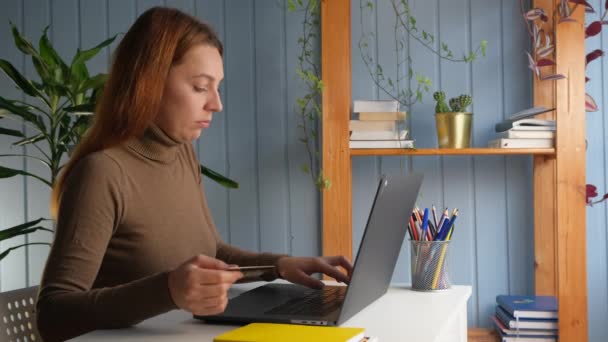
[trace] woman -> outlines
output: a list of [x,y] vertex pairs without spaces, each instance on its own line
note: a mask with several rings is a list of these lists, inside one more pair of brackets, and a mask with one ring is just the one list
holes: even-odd
[[[222,242],[213,223],[204,194],[197,159],[190,143],[211,125],[212,113],[223,110],[217,87],[223,78],[222,45],[209,26],[177,10],[164,8],[153,8],[141,15],[126,34],[117,49],[106,86],[97,108],[94,123],[75,151],[53,190],[51,209],[57,220],[56,236],[43,274],[37,305],[38,328],[45,341],[64,340],[95,329],[125,327],[176,308],[186,310],[198,315],[210,315],[222,312],[227,304],[227,289],[242,277],[242,273],[228,270],[229,265],[276,265],[276,272],[263,276],[266,281],[279,277],[311,287],[321,287],[322,283],[309,275],[320,272],[347,283],[352,267],[344,257],[302,258],[245,251]],[[348,274],[341,273],[338,266],[347,270]]]

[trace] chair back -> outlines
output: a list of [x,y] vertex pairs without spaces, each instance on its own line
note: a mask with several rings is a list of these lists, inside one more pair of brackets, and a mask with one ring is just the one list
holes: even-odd
[[31,287],[0,293],[0,342],[43,342],[39,335],[36,324],[36,315],[35,308],[38,286]]

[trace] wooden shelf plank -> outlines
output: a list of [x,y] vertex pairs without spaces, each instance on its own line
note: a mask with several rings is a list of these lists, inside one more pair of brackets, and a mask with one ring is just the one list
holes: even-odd
[[470,148],[458,149],[432,148],[410,149],[350,149],[351,156],[383,156],[406,155],[480,155],[555,155],[555,148],[518,149],[492,148]]

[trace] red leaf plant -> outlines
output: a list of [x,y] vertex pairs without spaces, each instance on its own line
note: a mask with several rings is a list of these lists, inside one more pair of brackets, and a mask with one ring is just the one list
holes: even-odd
[[[551,40],[551,33],[544,31],[544,25],[549,19],[543,8],[533,8],[527,11],[524,10],[524,1],[520,0],[520,7],[522,15],[532,42],[532,52],[526,52],[529,63],[529,67],[535,76],[540,80],[558,80],[566,77],[561,74],[542,74],[541,68],[555,65],[555,61],[552,58],[555,48]],[[557,9],[558,16],[557,20],[558,24],[578,22],[570,17],[579,5],[585,6],[586,13],[596,13],[595,9],[586,0],[560,0]],[[608,24],[608,21],[604,20],[608,12],[608,0],[606,0],[604,6],[603,12],[598,20],[593,21],[585,26],[585,38],[593,37],[600,34],[604,25]],[[591,184],[586,184],[586,202],[588,206],[592,206],[608,199],[608,193],[603,195],[599,200],[593,200],[598,196],[597,187]],[[586,94],[585,99],[585,108],[586,112],[595,112],[599,110],[596,102],[591,95]],[[599,49],[589,52],[586,56],[586,66],[591,62],[599,58],[604,56],[604,51]],[[586,77],[585,81],[588,82],[590,78]]]

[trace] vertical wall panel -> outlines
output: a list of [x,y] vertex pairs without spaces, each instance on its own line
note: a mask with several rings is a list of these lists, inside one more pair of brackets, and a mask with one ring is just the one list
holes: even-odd
[[[474,222],[476,234],[475,239],[477,253],[476,262],[477,283],[473,283],[477,290],[478,307],[472,310],[478,310],[478,326],[492,326],[489,317],[494,311],[494,306],[489,304],[494,302],[496,295],[508,293],[508,275],[505,271],[508,267],[505,187],[504,183],[505,171],[505,158],[500,156],[483,156],[474,158],[474,169],[475,213]],[[490,140],[495,138],[494,124],[502,119],[503,108],[501,83],[502,77],[501,58],[502,52],[501,33],[496,24],[502,21],[500,0],[471,0],[471,41],[474,46],[484,39],[489,42],[486,57],[478,59],[472,66],[472,88],[474,120],[473,143],[477,146],[484,146]],[[490,283],[484,279],[493,279]]]
[[[587,277],[588,296],[594,300],[588,300],[589,341],[604,341],[608,335],[608,327],[605,323],[605,319],[608,315],[607,237],[606,226],[606,205],[603,203],[587,208],[587,260],[588,264]],[[586,163],[587,183],[597,185],[599,197],[607,190],[606,174],[606,162],[607,158],[606,139],[606,122],[605,117],[608,92],[605,86],[607,77],[607,61],[605,57],[588,64],[586,75],[591,79],[587,84],[587,92],[597,101],[600,111],[586,114],[587,138],[588,145]],[[586,40],[586,51],[588,52],[605,47],[608,35],[602,34],[601,36],[591,37]],[[589,2],[598,12],[603,12],[604,1],[594,0]],[[587,14],[587,23],[600,19],[600,13]]]
[[[225,108],[222,113],[214,113],[211,127],[203,131],[202,135],[195,144],[202,164],[241,183],[241,179],[230,173],[230,168],[227,162],[227,147],[228,143],[226,122],[228,102],[230,95],[227,91],[225,81],[220,84],[220,89]],[[230,243],[229,228],[229,207],[228,202],[229,194],[239,195],[240,189],[228,190],[224,187],[208,179],[204,179],[205,185],[205,191],[208,198],[208,204],[212,213],[216,226],[223,240]],[[211,25],[218,35],[224,46],[224,56],[226,57],[225,22],[225,5],[222,1],[212,0],[199,0],[195,2],[196,16]],[[226,58],[225,59],[224,73],[227,74]]]
[[[452,280],[457,283],[476,284],[475,263],[476,252],[474,242],[476,228],[474,224],[475,210],[473,203],[474,197],[472,184],[473,178],[472,157],[444,157],[444,186],[445,200],[444,205],[451,209],[455,207],[459,209],[459,216],[453,240],[450,247]],[[469,49],[471,45],[469,40],[468,31],[470,23],[468,0],[440,0],[439,17],[440,21],[439,32],[442,41],[449,45],[453,49]],[[462,94],[471,93],[469,74],[470,65],[460,63],[456,64],[452,62],[441,60],[440,64],[441,70],[441,89],[445,91],[447,98]],[[478,313],[473,309],[468,311],[468,318],[474,325],[477,321]],[[469,308],[477,307],[477,295],[470,297]],[[454,30],[457,26],[460,30]]]
[[137,1],[133,0],[107,0],[108,32],[110,37],[118,34],[118,36],[114,42],[109,46],[109,50],[107,63],[110,65],[112,59],[112,55],[118,45],[124,36],[131,24],[131,23],[135,21],[136,13],[135,7]]
[[187,13],[194,14],[195,10],[195,1],[193,0],[165,0],[165,1],[164,5],[168,7],[176,8]]
[[[376,5],[376,17],[379,18],[376,23],[377,31],[378,32],[377,39],[378,62],[384,66],[383,71],[386,76],[391,78],[396,85],[399,76],[398,71],[406,68],[403,64],[398,70],[397,63],[407,57],[408,45],[406,41],[398,56],[395,41],[395,35],[394,30],[396,22],[395,16],[390,14],[394,12],[392,4],[388,1],[378,1]],[[400,156],[392,156],[388,157],[379,157],[380,174],[402,174],[409,173],[409,158]],[[401,279],[410,273],[409,268],[409,261],[410,255],[403,247],[393,275],[393,279]],[[392,98],[383,91],[378,90],[379,99],[386,100]],[[399,83],[399,89],[407,89],[408,82],[403,81]],[[400,106],[402,111],[409,111],[409,108],[404,108]]]
[[[289,242],[290,254],[299,256],[320,254],[321,232],[319,201],[319,193],[310,175],[303,172],[302,165],[309,165],[309,159],[305,144],[298,140],[303,137],[303,132],[298,126],[303,118],[297,114],[296,98],[304,96],[305,87],[295,71],[298,66],[297,58],[300,54],[300,46],[297,41],[303,35],[301,25],[296,25],[292,23],[301,23],[305,14],[301,11],[288,13],[285,4],[283,9],[282,23],[285,33],[283,37],[285,41],[285,59],[286,101],[284,110],[287,118],[289,198],[290,208]],[[321,40],[316,35],[311,42],[312,46],[319,46]]]
[[[534,270],[533,266],[534,258],[534,239],[532,190],[532,161],[530,156],[511,156],[506,158],[507,220],[507,233],[509,264],[508,272],[509,278],[509,292],[515,294],[534,294],[533,282]],[[504,116],[508,116],[520,110],[530,107],[532,103],[531,75],[527,67],[528,62],[524,52],[527,48],[529,40],[526,29],[521,21],[519,2],[503,1],[502,6],[503,19],[502,23],[503,79]]]
[[[353,216],[352,220],[353,230],[353,258],[355,257],[361,240],[377,187],[379,178],[379,157],[358,157],[352,159],[352,210]],[[358,0],[351,0],[351,42],[352,96],[353,100],[359,99],[364,100],[377,99],[378,90],[371,80],[358,48],[361,33],[376,32],[376,9],[378,1],[372,1],[374,5],[374,10],[363,9],[363,14]],[[372,58],[376,61],[378,49],[377,42],[374,38],[369,45],[369,52]]]
[[148,9],[157,6],[163,6],[165,2],[164,0],[136,0],[136,9],[137,15],[140,15]]
[[[66,59],[67,51],[73,51],[77,45],[77,24],[78,13],[75,1],[56,1],[53,8],[49,8],[49,1],[25,1],[24,5],[26,9],[24,32],[33,42],[36,46],[44,28],[48,25],[53,25],[49,31],[49,37],[61,57]],[[49,207],[50,187],[28,176],[26,184],[27,205],[26,206],[27,220],[34,220],[41,217],[50,218]],[[39,283],[40,275],[50,248],[40,245],[28,247],[28,255],[26,260],[28,264],[28,285],[34,285]],[[26,159],[26,165],[27,171],[50,180],[50,170],[36,160]],[[53,239],[48,232],[37,232],[27,236],[29,242],[49,242]],[[25,77],[39,79],[30,58],[26,64]],[[32,156],[43,157],[32,145],[26,145],[26,152]],[[59,12],[69,16],[73,20],[61,20],[56,16]],[[26,136],[32,136],[39,133],[29,127],[26,131]],[[50,222],[45,222],[44,226],[51,228]],[[63,37],[60,41],[53,39],[58,36]],[[41,102],[35,99],[35,103]]]
[[259,225],[260,219],[259,215],[258,180],[257,170],[258,164],[257,156],[258,140],[256,128],[257,124],[255,90],[255,79],[253,21],[253,6],[251,2],[235,1],[226,1],[226,51],[225,55],[226,87],[229,101],[235,99],[225,105],[225,112],[228,128],[228,158],[231,171],[230,175],[239,180],[240,186],[238,193],[230,197],[229,209],[230,215],[230,240],[233,244],[254,250],[260,248]]
[[258,1],[254,2],[255,62],[255,90],[257,121],[258,149],[257,153],[258,161],[258,173],[260,217],[260,244],[261,250],[272,250],[284,253],[288,252],[289,205],[287,164],[286,157],[287,150],[285,101],[286,97],[284,74],[285,61],[284,56],[284,34],[281,18],[283,13],[274,0]]
[[[24,207],[25,200],[24,185],[24,180],[21,175],[6,179],[0,179],[0,229],[4,229],[23,223],[25,218]],[[0,12],[0,40],[5,48],[0,53],[0,58],[7,60],[22,74],[24,70],[24,56],[14,45],[9,22],[10,20],[23,33],[23,10],[21,1],[13,0],[3,4],[3,8]],[[0,292],[25,287],[27,279],[26,250],[22,248],[12,252],[0,264]],[[18,91],[12,81],[3,73],[0,77],[0,96],[9,99],[22,100],[22,93]],[[0,135],[0,154],[23,154],[24,149],[19,147],[13,147],[12,143],[16,142],[18,138]],[[20,157],[0,157],[0,165],[9,168],[22,169],[24,165],[24,159]],[[2,127],[21,131],[23,127],[21,120],[13,120],[6,118],[1,118],[0,123]],[[0,251],[25,243],[25,238],[19,237],[0,243]]]
[[[434,204],[437,208],[439,218],[444,207],[443,182],[441,163],[442,157],[424,156],[411,158],[413,171],[425,174],[418,202],[419,207],[430,207]],[[435,130],[434,107],[432,93],[424,94],[423,101],[413,105],[410,113],[411,121],[411,134],[416,140],[416,147],[437,147],[437,140]],[[441,87],[440,81],[439,58],[414,40],[410,39],[409,53],[412,60],[414,70],[431,79],[433,87]],[[438,0],[429,1],[419,0],[411,3],[412,14],[417,18],[426,18],[418,24],[421,29],[433,35],[436,39],[440,38],[439,29]],[[406,241],[402,249],[401,256],[407,255],[409,260],[410,247]],[[407,282],[411,281],[410,272],[406,272],[406,276],[400,279]],[[415,82],[411,81],[412,86],[415,86]],[[406,263],[404,268],[409,269]],[[439,46],[437,42],[435,48]]]
[[[81,49],[89,49],[106,40],[109,32],[107,11],[108,7],[107,1],[91,0],[78,1],[79,17],[79,30],[80,34],[78,43]],[[89,74],[93,76],[99,73],[107,73],[107,61],[110,49],[106,47],[101,51],[87,63]]]

